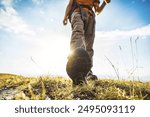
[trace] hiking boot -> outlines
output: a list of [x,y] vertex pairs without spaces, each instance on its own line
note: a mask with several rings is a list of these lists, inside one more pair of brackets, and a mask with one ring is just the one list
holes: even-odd
[[86,77],[87,80],[98,80],[97,76],[92,74],[94,73],[90,70]]
[[78,77],[74,79],[72,79],[73,83],[74,86],[78,85],[82,85],[87,84],[86,79],[85,77]]

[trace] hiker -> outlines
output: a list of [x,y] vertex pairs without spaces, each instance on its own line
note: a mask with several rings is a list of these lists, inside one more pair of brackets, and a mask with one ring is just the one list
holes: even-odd
[[[67,25],[69,18],[69,20],[71,24],[72,29],[72,33],[70,45],[70,49],[73,50],[79,47],[81,47],[85,49],[88,53],[90,57],[92,62],[92,67],[93,65],[93,55],[94,53],[93,46],[95,35],[95,13],[101,13],[102,9],[103,10],[107,3],[110,3],[110,0],[104,0],[102,4],[100,6],[100,0],[69,0],[69,2],[67,6],[63,22],[64,25]],[[96,80],[97,78],[97,76],[95,75],[93,75],[92,70],[90,70],[86,78],[89,79]],[[93,10],[94,8],[94,12]]]

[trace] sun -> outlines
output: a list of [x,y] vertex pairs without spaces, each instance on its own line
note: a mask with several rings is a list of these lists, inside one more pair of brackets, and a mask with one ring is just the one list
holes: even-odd
[[67,58],[69,54],[70,49],[69,48],[69,40],[64,37],[65,38],[60,37],[56,35],[54,38],[50,38],[50,36],[38,42],[37,43],[35,48],[34,46],[32,53],[31,51],[32,57],[32,58],[36,64],[42,69],[42,73],[46,75],[46,74],[57,75],[66,75],[66,68]]

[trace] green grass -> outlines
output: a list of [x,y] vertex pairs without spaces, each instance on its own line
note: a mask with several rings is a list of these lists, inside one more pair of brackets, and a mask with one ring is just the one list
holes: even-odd
[[84,84],[80,86],[72,86],[72,82],[71,80],[60,77],[49,77],[29,78],[21,76],[14,75],[8,74],[0,74],[0,98],[1,100],[5,99],[18,100],[150,100],[150,82],[149,82],[127,81],[123,80],[100,79],[96,81],[88,81],[87,85]]

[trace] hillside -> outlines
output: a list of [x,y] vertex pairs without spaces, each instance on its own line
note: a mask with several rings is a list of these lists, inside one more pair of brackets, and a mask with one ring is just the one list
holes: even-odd
[[144,83],[145,82],[130,81],[116,80],[100,79],[96,81],[88,81],[88,85],[76,86],[72,86],[72,81],[61,77],[48,77],[30,78],[26,78],[26,77],[9,74],[0,74],[0,100],[10,100],[8,99],[15,100],[135,100],[150,100],[150,82]]

